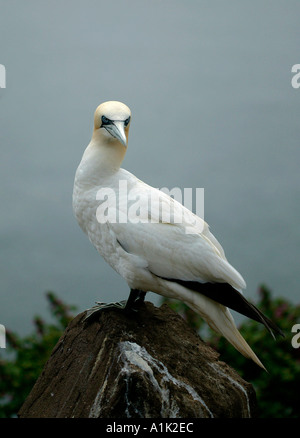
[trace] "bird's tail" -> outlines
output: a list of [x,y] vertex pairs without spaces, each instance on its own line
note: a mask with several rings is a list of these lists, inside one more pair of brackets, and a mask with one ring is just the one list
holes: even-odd
[[203,318],[212,329],[223,336],[244,356],[251,359],[258,365],[265,370],[266,369],[238,330],[228,307],[238,311],[243,314],[262,323],[271,331],[282,334],[281,330],[271,321],[266,317],[254,306],[249,303],[239,292],[229,285],[225,291],[222,283],[218,284],[218,288],[212,287],[209,283],[203,284],[195,282],[167,279],[161,279],[164,281],[162,285],[164,290],[167,294],[165,295],[182,301]]
[[[253,360],[257,365],[266,370],[264,366],[238,330],[231,314],[226,307],[213,301],[206,297],[201,297],[201,307],[197,305],[197,299],[192,303],[185,302],[190,307],[204,319],[212,329],[223,336],[243,355],[248,358]],[[205,307],[203,305],[203,298],[205,301]],[[206,312],[202,310],[206,307]]]
[[232,317],[228,309],[226,309],[226,317],[230,316],[231,321],[228,326],[224,324],[222,328],[222,334],[239,352],[247,358],[252,359],[255,363],[266,371],[267,371],[265,367],[238,330]]

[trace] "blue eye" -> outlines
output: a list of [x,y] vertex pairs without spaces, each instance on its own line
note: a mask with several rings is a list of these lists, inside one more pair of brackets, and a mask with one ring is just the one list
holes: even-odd
[[110,120],[103,115],[102,115],[101,119],[102,121],[102,125],[107,125],[111,124],[111,120]]
[[130,117],[128,117],[124,122],[124,126],[127,127],[130,121]]

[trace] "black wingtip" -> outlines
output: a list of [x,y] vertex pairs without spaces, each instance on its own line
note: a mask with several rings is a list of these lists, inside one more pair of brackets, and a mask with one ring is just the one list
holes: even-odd
[[237,290],[227,283],[201,283],[194,281],[186,281],[178,279],[171,279],[165,278],[165,280],[175,282],[189,289],[202,294],[215,301],[254,320],[263,324],[275,339],[275,334],[285,337],[283,331],[269,318],[262,313],[255,305],[251,303]]

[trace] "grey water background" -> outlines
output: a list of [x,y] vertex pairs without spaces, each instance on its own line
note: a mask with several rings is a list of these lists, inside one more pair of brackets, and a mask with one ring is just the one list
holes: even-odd
[[[127,299],[128,288],[124,281],[101,259],[73,218],[71,201],[74,173],[92,133],[94,109],[104,100],[120,100],[129,105],[133,113],[128,148],[123,167],[154,187],[205,187],[205,218],[224,248],[229,261],[241,272],[247,283],[246,296],[256,301],[258,284],[265,283],[272,289],[274,296],[285,296],[295,303],[299,303],[299,133],[300,90],[291,86],[292,66],[300,62],[300,1],[256,0],[252,1],[156,0],[92,1],[0,0],[0,63],[6,67],[6,89],[0,89],[0,204],[1,274],[0,323],[21,334],[32,330],[32,318],[36,313],[48,318],[45,291],[52,290],[67,303],[77,305],[78,312],[92,306],[95,300],[108,301]],[[148,299],[158,302],[152,293]]]

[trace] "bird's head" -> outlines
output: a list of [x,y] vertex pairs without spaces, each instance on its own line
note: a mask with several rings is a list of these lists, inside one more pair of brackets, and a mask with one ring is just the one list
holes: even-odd
[[131,112],[129,108],[124,104],[120,102],[116,101],[109,101],[103,103],[97,107],[94,117],[94,134],[103,141],[109,143],[115,142],[119,142],[126,147],[127,145],[129,128],[131,119]]

